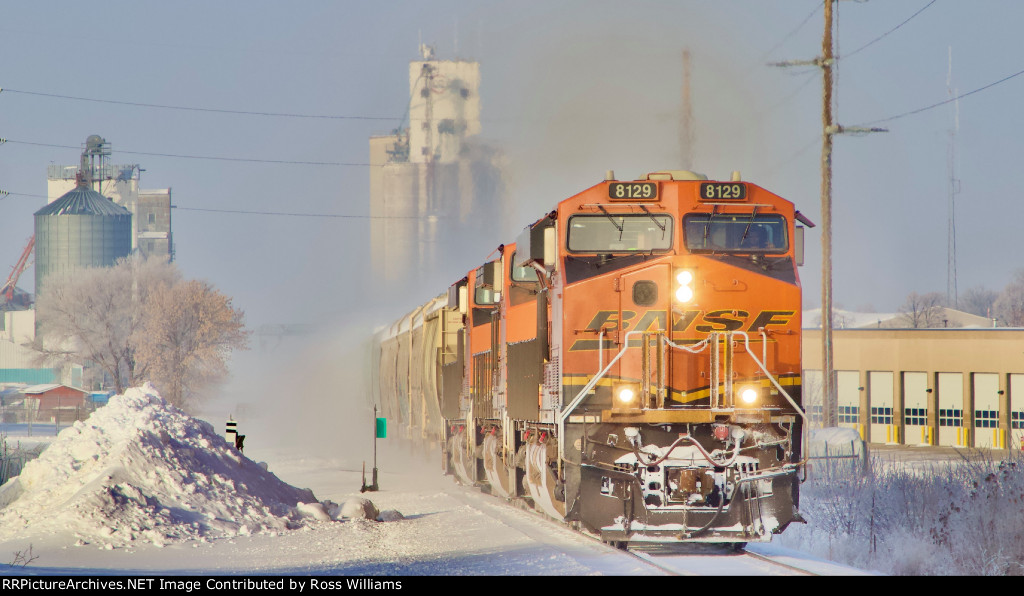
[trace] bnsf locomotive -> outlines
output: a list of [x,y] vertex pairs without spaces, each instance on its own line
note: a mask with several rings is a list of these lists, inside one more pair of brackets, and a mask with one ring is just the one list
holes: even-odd
[[812,225],[786,200],[733,174],[731,181],[713,181],[692,172],[656,172],[634,181],[607,180],[563,201],[444,292],[378,333],[375,343],[375,373],[382,412],[411,439],[441,446],[444,469],[462,482],[511,500],[518,500],[621,547],[637,541],[729,542],[767,541],[800,517],[797,509],[799,477],[804,460],[800,373],[801,291],[797,268],[802,261],[804,225]]

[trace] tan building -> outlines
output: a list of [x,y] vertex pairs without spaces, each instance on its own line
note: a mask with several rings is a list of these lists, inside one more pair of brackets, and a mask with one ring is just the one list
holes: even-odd
[[[1024,329],[1013,328],[875,329],[834,329],[833,344],[840,426],[856,428],[864,439],[873,443],[888,443],[1022,449],[1024,435]],[[803,329],[803,396],[805,407],[812,418],[821,419],[822,362],[820,329]]]

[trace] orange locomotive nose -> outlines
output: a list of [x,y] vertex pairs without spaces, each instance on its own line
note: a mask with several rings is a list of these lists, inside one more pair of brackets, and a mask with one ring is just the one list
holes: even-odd
[[634,181],[608,179],[565,200],[525,229],[515,243],[503,244],[447,291],[390,327],[381,337],[378,360],[384,408],[402,419],[412,437],[442,445],[446,472],[504,498],[516,500],[620,545],[635,540],[736,542],[767,541],[796,518],[805,418],[800,402],[801,253],[803,220],[791,202],[740,178],[718,182],[690,172],[659,172]]

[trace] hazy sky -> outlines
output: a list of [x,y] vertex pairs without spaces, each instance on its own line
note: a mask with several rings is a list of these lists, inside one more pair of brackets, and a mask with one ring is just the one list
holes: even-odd
[[[46,165],[77,163],[83,139],[97,133],[113,144],[113,163],[140,163],[143,188],[173,187],[176,260],[186,276],[210,280],[246,311],[250,325],[355,318],[369,298],[382,303],[368,280],[368,219],[228,214],[192,208],[368,216],[368,167],[361,165],[282,164],[145,155],[140,153],[274,160],[365,164],[369,137],[397,127],[409,101],[407,72],[420,41],[435,44],[439,58],[469,58],[481,62],[483,137],[505,150],[510,204],[504,222],[480,222],[504,241],[566,197],[599,181],[610,168],[621,178],[678,167],[682,50],[691,51],[696,168],[714,178],[740,169],[744,177],[794,201],[811,220],[820,221],[820,72],[815,68],[770,68],[768,61],[813,58],[821,53],[821,0],[561,1],[444,1],[162,2],[133,0],[112,2],[0,2],[0,138],[0,188],[13,194],[0,201],[0,263],[5,276],[33,231],[32,213],[44,204],[46,192]],[[834,158],[834,294],[837,307],[896,310],[908,293],[946,290],[950,136],[955,114],[951,104],[882,123],[890,133],[836,138]],[[837,121],[848,126],[869,123],[946,101],[949,52],[952,47],[954,87],[963,94],[1024,69],[1024,4],[1015,0],[838,2],[838,62]],[[956,141],[959,292],[980,284],[999,291],[1021,264],[1014,247],[1024,215],[1016,160],[1024,153],[1023,75],[962,99]],[[26,92],[208,109],[387,118],[374,119],[294,118],[164,109],[52,98]],[[807,263],[802,271],[806,307],[820,305],[820,228],[810,231]],[[438,293],[456,278],[388,299],[399,311]],[[488,249],[448,268],[462,273],[482,262]],[[918,16],[870,46],[863,47],[927,6]],[[31,291],[31,270],[19,285]]]

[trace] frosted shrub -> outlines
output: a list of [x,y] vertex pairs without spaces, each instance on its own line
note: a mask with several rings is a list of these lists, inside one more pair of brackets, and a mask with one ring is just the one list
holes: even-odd
[[923,469],[871,459],[866,470],[851,470],[847,464],[825,463],[816,465],[809,479],[801,488],[801,510],[809,524],[791,526],[781,537],[779,542],[857,567],[898,574],[1024,575],[1024,462],[1017,456],[1008,461],[996,462],[984,459],[937,464]]
[[984,469],[976,469],[964,495],[951,500],[937,520],[930,533],[933,542],[950,552],[962,573],[973,575],[1024,575],[1024,495],[1024,468],[1019,461],[1004,461]]

